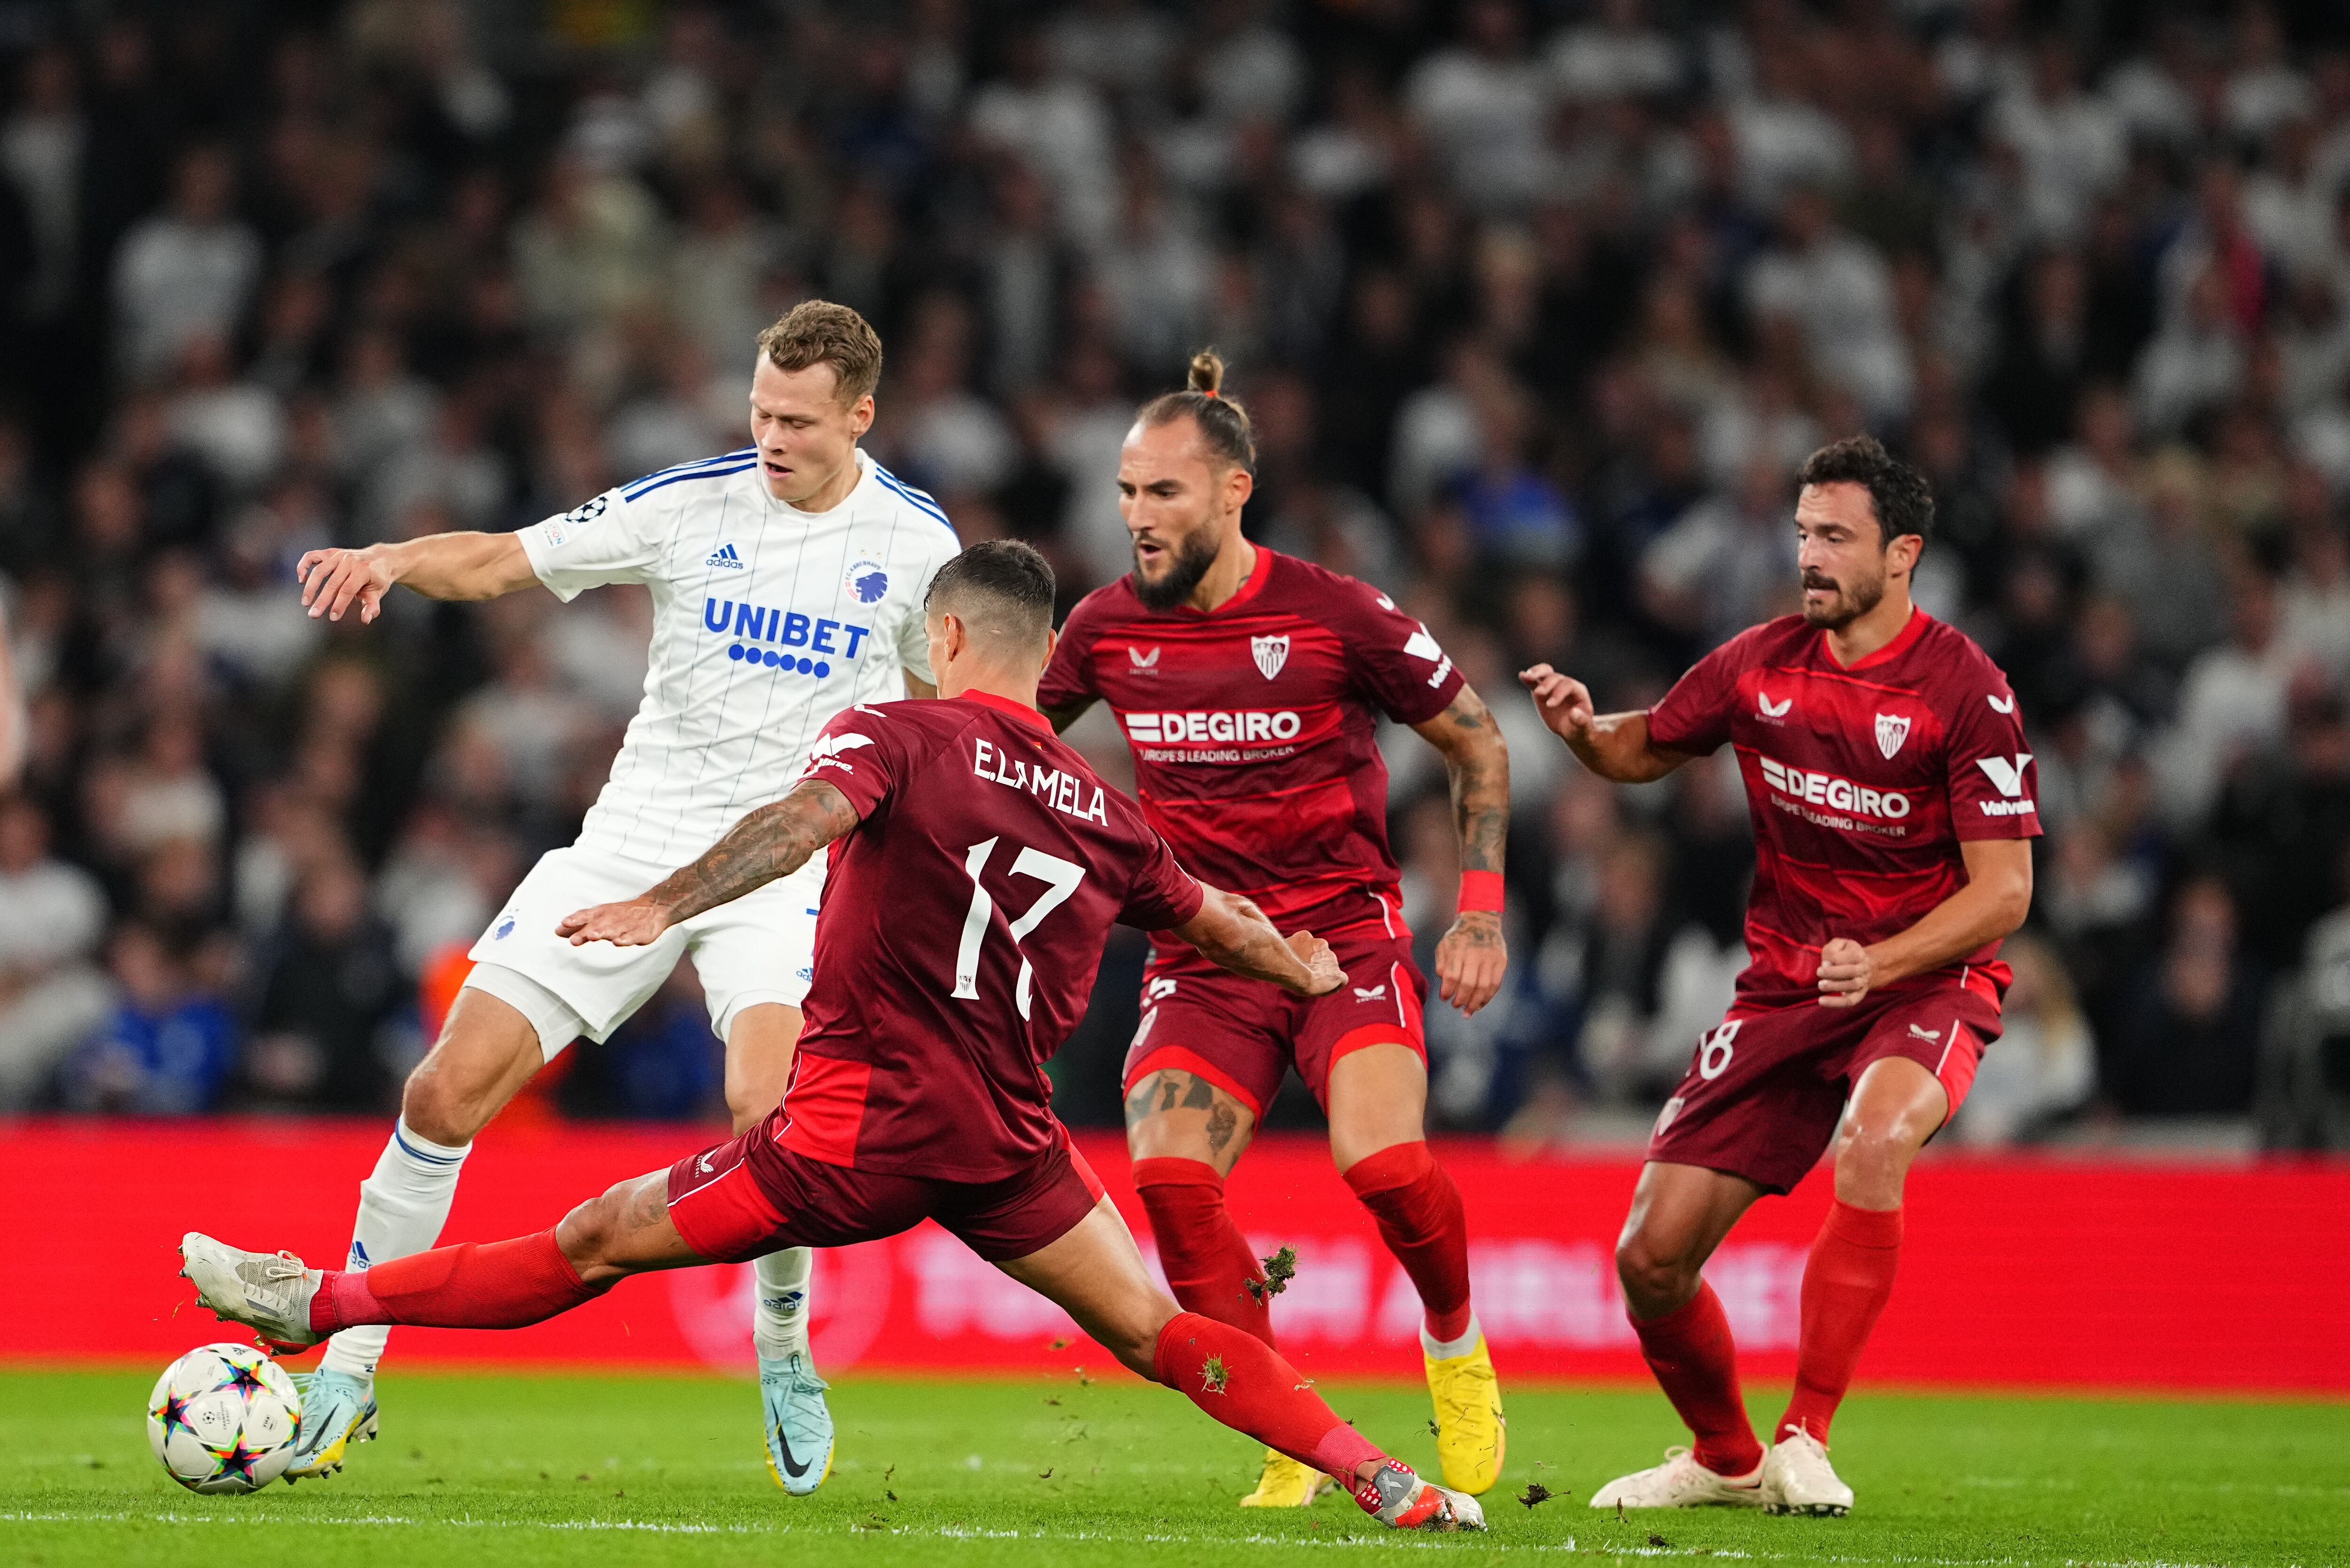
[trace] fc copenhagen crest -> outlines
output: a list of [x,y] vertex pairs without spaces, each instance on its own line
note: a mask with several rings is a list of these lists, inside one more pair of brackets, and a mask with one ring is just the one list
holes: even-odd
[[1266,680],[1273,680],[1283,669],[1290,650],[1291,639],[1288,634],[1252,638],[1252,652],[1256,666]]
[[1875,715],[1875,733],[1877,745],[1884,757],[1889,760],[1901,749],[1911,728],[1911,718],[1907,715],[1888,715],[1881,712]]

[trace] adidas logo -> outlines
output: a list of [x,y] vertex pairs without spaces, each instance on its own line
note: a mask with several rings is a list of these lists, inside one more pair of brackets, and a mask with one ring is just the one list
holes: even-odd
[[747,569],[747,564],[742,559],[732,543],[726,543],[708,557],[704,565],[714,567],[739,570]]

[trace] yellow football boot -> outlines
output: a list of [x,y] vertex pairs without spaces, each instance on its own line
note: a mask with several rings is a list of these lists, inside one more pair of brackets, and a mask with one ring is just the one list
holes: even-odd
[[1301,1508],[1310,1506],[1322,1493],[1335,1487],[1332,1478],[1272,1449],[1266,1449],[1264,1466],[1257,1489],[1239,1501],[1243,1508]]
[[1500,1478],[1505,1453],[1506,1426],[1495,1373],[1484,1337],[1481,1334],[1471,1350],[1461,1355],[1441,1359],[1424,1355],[1426,1373],[1435,1413],[1436,1440],[1445,1486],[1475,1496],[1490,1490]]

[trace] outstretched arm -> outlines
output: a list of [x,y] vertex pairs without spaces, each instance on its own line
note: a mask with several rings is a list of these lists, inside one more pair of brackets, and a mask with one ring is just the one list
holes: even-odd
[[606,940],[619,946],[649,945],[673,926],[798,869],[817,851],[857,826],[858,815],[840,791],[822,780],[805,781],[781,800],[750,813],[697,860],[634,899],[581,909],[565,918],[556,929],[575,945]]
[[9,631],[5,615],[0,615],[0,793],[13,789],[25,761],[28,724],[24,695],[19,686],[13,663]]
[[1202,884],[1205,898],[1199,912],[1191,920],[1172,929],[1213,962],[1233,972],[1268,981],[1300,996],[1318,996],[1336,990],[1346,978],[1326,941],[1303,930],[1284,940],[1253,901]]
[[1498,992],[1506,966],[1506,950],[1498,906],[1499,877],[1503,872],[1509,807],[1509,766],[1505,744],[1491,712],[1471,688],[1463,683],[1444,712],[1411,727],[1444,756],[1460,841],[1462,873],[1492,873],[1494,908],[1463,908],[1435,951],[1440,996],[1468,1014],[1477,1012]]
[[447,600],[478,600],[499,597],[538,583],[519,538],[512,534],[451,532],[358,549],[327,548],[307,552],[296,568],[311,617],[338,621],[355,601],[363,624],[379,617],[382,597],[394,584],[404,584],[427,597]]
[[1544,723],[1561,737],[1586,768],[1597,775],[1620,783],[1645,783],[1662,778],[1690,760],[1689,755],[1654,745],[1648,737],[1648,716],[1646,710],[1597,716],[1587,687],[1544,663],[1521,672],[1520,679],[1533,695]]
[[1836,1009],[1855,1006],[1871,991],[1944,966],[2012,933],[2022,925],[2029,910],[2034,883],[2030,839],[1963,840],[1960,846],[1969,878],[1967,884],[1902,931],[1866,947],[1849,938],[1835,938],[1823,946],[1817,975],[1820,1004]]

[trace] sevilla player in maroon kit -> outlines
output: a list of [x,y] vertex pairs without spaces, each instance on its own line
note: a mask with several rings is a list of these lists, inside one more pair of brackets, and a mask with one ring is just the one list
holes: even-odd
[[577,1207],[556,1229],[492,1245],[441,1248],[353,1272],[307,1271],[289,1254],[246,1253],[191,1233],[182,1251],[203,1303],[281,1344],[304,1345],[359,1324],[517,1327],[584,1303],[631,1272],[757,1257],[785,1245],[837,1246],[898,1233],[930,1217],[1009,1274],[1049,1296],[1134,1371],[1180,1390],[1211,1415],[1347,1483],[1367,1512],[1398,1528],[1482,1528],[1476,1501],[1424,1482],[1338,1418],[1296,1370],[1247,1333],[1180,1309],[1152,1283],[1130,1236],[1051,1110],[1043,1066],[1084,1012],[1111,922],[1172,930],[1217,962],[1303,997],[1331,992],[1343,978],[1326,943],[1302,930],[1285,941],[1248,902],[1194,881],[1130,801],[1103,785],[1035,708],[1036,682],[1053,646],[1051,570],[1025,545],[981,545],[940,569],[927,605],[931,660],[941,700],[856,706],[825,727],[801,784],[782,801],[752,813],[700,859],[639,898],[573,913],[558,929],[576,942],[650,943],[671,925],[791,872],[829,844],[832,857],[795,1069],[782,1105],[757,1127]]
[[[1501,1403],[1490,1357],[1471,1305],[1463,1205],[1423,1139],[1427,1071],[1420,1015],[1427,987],[1413,961],[1386,834],[1388,776],[1373,737],[1379,712],[1410,725],[1446,756],[1463,844],[1460,915],[1436,952],[1441,997],[1472,1013],[1498,991],[1505,962],[1500,918],[1508,797],[1506,751],[1490,715],[1426,628],[1367,585],[1250,544],[1239,524],[1253,485],[1253,443],[1245,410],[1220,392],[1222,363],[1211,352],[1194,359],[1191,389],[1147,404],[1126,440],[1118,480],[1136,569],[1076,607],[1039,693],[1045,711],[1064,728],[1097,700],[1107,701],[1131,746],[1142,810],[1190,869],[1255,900],[1283,927],[1309,926],[1331,942],[1348,984],[1320,999],[1288,996],[1230,977],[1163,932],[1144,977],[1141,1025],[1125,1064],[1126,1114],[1135,1177],[1170,1287],[1184,1306],[1274,1342],[1262,1267],[1224,1207],[1223,1183],[1292,1065],[1328,1114],[1334,1158],[1417,1288],[1424,1307],[1423,1346],[1446,1483],[1479,1494],[1497,1480],[1504,1453]],[[1326,1482],[1274,1450],[1247,1506],[1304,1506]]]
[[[1758,855],[1745,930],[1750,960],[1724,1023],[1700,1041],[1691,1068],[1660,1113],[1616,1257],[1628,1311],[1650,1366],[1696,1438],[1695,1448],[1601,1489],[1595,1508],[1748,1504],[1783,1512],[1846,1514],[1853,1498],[1825,1458],[1829,1424],[1891,1287],[1902,1240],[1902,1184],[1914,1156],[1962,1104],[1981,1052],[1998,1034],[2008,970],[1996,954],[2030,907],[2036,776],[2009,682],[1971,639],[1911,604],[1910,576],[1932,526],[1926,482],[1865,436],[1822,448],[1804,466],[1795,519],[1804,612],[1752,628],[1702,659],[1653,710],[1598,716],[1585,686],[1542,665],[1523,674],[1549,723],[1589,769],[1617,782],[1651,781],[1727,742],[1734,748],[1749,799]],[[1738,1219],[1762,1194],[1787,1192],[1833,1143],[1835,1198],[1803,1277],[1796,1388],[1767,1453],[1752,1433],[1741,1399],[1727,1319],[1699,1270]]]

